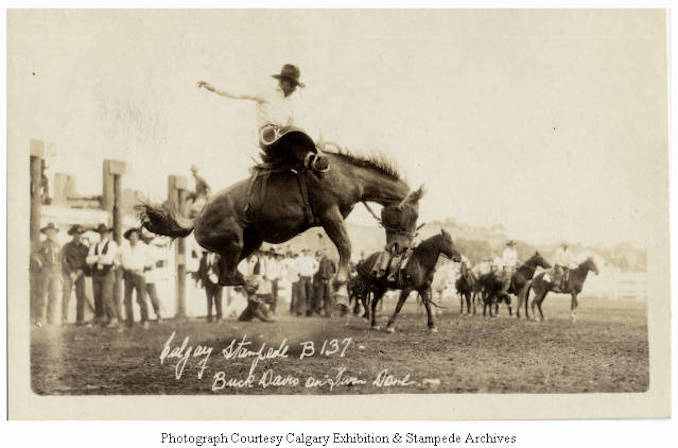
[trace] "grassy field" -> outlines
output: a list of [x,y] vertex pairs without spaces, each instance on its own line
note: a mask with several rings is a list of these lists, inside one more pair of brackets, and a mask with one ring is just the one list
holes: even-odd
[[[288,394],[405,393],[517,393],[643,392],[649,387],[648,342],[646,308],[644,302],[597,299],[581,299],[576,325],[569,321],[569,299],[564,296],[549,296],[543,309],[550,320],[540,323],[509,318],[503,308],[499,317],[461,316],[451,309],[437,317],[439,333],[431,334],[425,328],[425,315],[418,312],[412,303],[406,305],[397,322],[395,334],[368,330],[365,321],[354,317],[347,325],[340,319],[282,317],[275,323],[223,321],[219,324],[209,324],[202,320],[154,323],[148,331],[138,327],[119,332],[100,328],[52,327],[32,330],[31,339],[32,388],[38,394]],[[227,359],[222,351],[235,339],[237,344],[246,335],[249,350],[256,351],[265,343],[263,355],[269,346],[279,349],[285,338],[287,349],[255,363],[253,357]],[[175,373],[188,349],[178,352],[185,337],[189,338],[187,346],[193,348],[178,380]],[[379,318],[383,325],[394,305],[388,302]],[[167,340],[174,331],[175,336],[163,362],[161,356]],[[313,341],[314,355],[300,360],[302,353],[310,354],[310,344],[306,344],[306,352],[300,342]],[[172,348],[179,357],[172,358]],[[204,366],[202,378],[197,377]]]

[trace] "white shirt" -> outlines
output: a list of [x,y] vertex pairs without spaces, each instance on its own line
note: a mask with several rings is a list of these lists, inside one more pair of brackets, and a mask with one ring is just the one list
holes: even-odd
[[318,262],[314,257],[308,256],[302,256],[298,258],[299,276],[305,276],[309,277],[314,275],[317,270],[319,266]]
[[565,250],[563,247],[559,247],[556,251],[554,257],[554,264],[556,265],[565,266],[569,268],[573,268],[576,267],[576,262],[572,254],[569,250]]
[[506,247],[503,252],[502,259],[504,266],[512,268],[516,267],[518,261],[518,257],[517,252],[514,248],[510,247]]
[[121,253],[121,264],[124,269],[133,271],[137,270],[142,271],[148,262],[147,248],[146,244],[139,240],[133,248],[130,244],[123,245]]
[[[94,245],[90,246],[89,252],[86,261],[89,264],[98,264],[102,267],[105,265],[111,265],[115,263],[116,256],[118,251],[118,247],[115,241],[106,239]],[[107,242],[108,242],[108,248],[105,254],[103,252]]]
[[151,245],[147,245],[146,252],[146,259],[145,263],[146,267],[150,267],[150,270],[146,272],[146,283],[155,283],[158,277],[158,269],[156,263],[161,259],[160,254],[160,250],[157,246]]
[[293,93],[286,97],[278,84],[274,89],[259,94],[258,97],[264,100],[263,102],[257,101],[256,106],[256,114],[257,130],[267,124],[271,124],[279,126],[285,126],[294,124],[294,116],[293,112],[296,101],[295,100],[296,95]]
[[283,262],[286,278],[289,282],[293,283],[299,281],[299,267],[298,258],[286,258]]
[[281,267],[279,262],[274,258],[270,257],[266,257],[262,260],[264,261],[265,269],[264,275],[266,279],[273,280],[279,279],[281,276]]

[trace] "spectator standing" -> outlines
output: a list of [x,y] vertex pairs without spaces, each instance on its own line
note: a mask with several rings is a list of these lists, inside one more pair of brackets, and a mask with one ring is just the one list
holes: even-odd
[[134,291],[140,309],[141,321],[142,326],[146,329],[148,328],[148,309],[146,299],[146,292],[145,269],[148,262],[147,249],[147,245],[142,241],[140,241],[140,230],[136,228],[131,228],[124,233],[124,237],[129,242],[121,248],[121,263],[123,271],[124,285],[124,303],[126,311],[126,322],[129,327],[133,326],[134,320],[132,297]]
[[318,266],[318,262],[314,257],[310,255],[310,249],[304,248],[298,262],[300,282],[299,291],[304,297],[299,299],[304,301],[306,314],[307,316],[311,316],[313,312],[313,296],[312,277],[317,272]]
[[87,259],[87,264],[91,266],[93,290],[95,306],[95,321],[102,324],[107,323],[107,326],[115,328],[119,327],[118,307],[116,307],[114,302],[113,291],[115,279],[115,262],[118,251],[118,247],[115,241],[111,238],[113,229],[101,223],[96,229],[100,237],[100,241],[90,247]]
[[162,265],[162,260],[160,254],[160,249],[155,243],[156,239],[153,235],[142,230],[141,233],[141,239],[146,245],[146,256],[147,258],[144,269],[145,273],[146,288],[146,292],[156,317],[156,321],[160,322],[162,318],[161,314],[159,297],[158,296],[156,284],[157,283]]
[[84,324],[84,312],[85,304],[87,300],[85,290],[85,272],[87,269],[87,257],[89,249],[81,240],[82,234],[86,231],[81,225],[73,225],[67,233],[72,236],[72,240],[65,244],[62,250],[61,260],[62,272],[62,313],[61,317],[62,323],[66,323],[68,319],[69,304],[73,288],[75,288],[76,302],[76,325],[80,326]]
[[[42,327],[45,323],[45,311],[48,324],[54,324],[56,318],[55,313],[57,301],[61,263],[60,246],[56,239],[59,230],[52,222],[40,230],[47,238],[38,245],[34,258],[34,265],[37,275],[37,290],[36,299],[34,303],[33,318],[33,322],[36,327]],[[45,301],[47,306],[45,310]]]
[[330,293],[330,281],[331,279],[337,271],[337,267],[334,261],[328,257],[326,248],[320,251],[319,256],[318,269],[314,277],[315,310],[318,314],[322,314],[327,317],[331,317],[333,308],[332,297]]
[[223,320],[223,306],[222,302],[223,292],[223,287],[218,283],[219,273],[220,258],[218,254],[211,252],[204,251],[200,263],[198,272],[199,278],[206,292],[207,306],[207,322],[212,322],[213,318],[213,308],[216,315],[216,322]]

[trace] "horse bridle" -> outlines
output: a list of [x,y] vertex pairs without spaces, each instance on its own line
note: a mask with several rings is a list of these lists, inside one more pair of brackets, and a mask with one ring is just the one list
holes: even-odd
[[403,236],[413,239],[418,235],[418,231],[427,223],[423,223],[416,228],[414,232],[411,232],[403,228],[386,224],[382,221],[365,201],[362,201],[362,203],[368,211],[381,227],[383,227],[386,231],[396,235]]

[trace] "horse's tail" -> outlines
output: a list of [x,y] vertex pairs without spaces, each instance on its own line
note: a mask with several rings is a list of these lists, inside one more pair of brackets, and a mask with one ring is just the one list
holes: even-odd
[[167,207],[166,206],[154,207],[147,203],[143,203],[136,206],[142,226],[153,233],[174,238],[186,237],[193,231],[194,225],[192,220],[180,216],[176,208],[171,206]]

